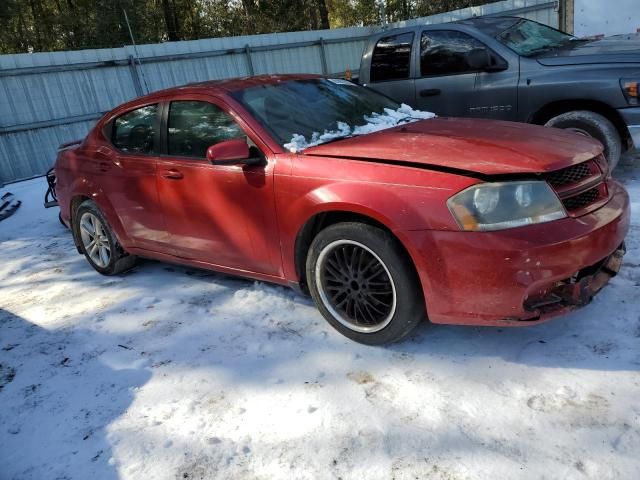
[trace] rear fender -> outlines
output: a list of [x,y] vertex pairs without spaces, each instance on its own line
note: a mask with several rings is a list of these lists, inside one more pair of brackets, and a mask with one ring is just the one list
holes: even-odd
[[74,204],[74,200],[80,197],[86,197],[94,202],[105,216],[115,235],[117,240],[124,249],[133,245],[124,228],[120,219],[108,198],[102,189],[85,178],[79,178],[72,183],[70,190],[74,193],[70,196],[71,200],[68,207],[68,212],[72,227],[71,229],[74,234],[74,240],[78,246],[78,241],[75,237],[75,232],[73,228],[73,218],[75,213],[72,209]]

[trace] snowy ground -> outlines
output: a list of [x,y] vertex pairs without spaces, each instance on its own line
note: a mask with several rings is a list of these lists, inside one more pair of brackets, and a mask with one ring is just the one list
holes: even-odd
[[586,309],[542,326],[518,329],[423,326],[405,343],[383,348],[363,347],[340,336],[325,323],[309,300],[283,288],[155,262],[144,262],[126,276],[111,278],[98,276],[74,250],[70,235],[56,220],[57,211],[41,209],[44,179],[9,186],[25,202],[16,215],[0,223],[0,479],[196,479],[200,478],[487,479],[636,479],[640,467],[640,168],[623,165],[619,172],[631,192],[634,211],[628,253],[621,274]]

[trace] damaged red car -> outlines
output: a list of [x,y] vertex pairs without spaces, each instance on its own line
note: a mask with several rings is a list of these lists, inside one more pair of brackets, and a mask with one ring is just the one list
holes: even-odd
[[512,326],[533,325],[586,304],[620,268],[629,224],[629,198],[624,188],[610,176],[601,143],[574,133],[530,125],[475,119],[436,118],[344,80],[299,76],[268,76],[195,84],[154,93],[123,104],[105,115],[83,141],[62,146],[49,180],[63,223],[71,229],[77,249],[100,274],[115,275],[133,266],[138,257],[158,259],[295,287],[311,294],[324,318],[348,338],[371,345],[401,340],[425,317],[434,323]]

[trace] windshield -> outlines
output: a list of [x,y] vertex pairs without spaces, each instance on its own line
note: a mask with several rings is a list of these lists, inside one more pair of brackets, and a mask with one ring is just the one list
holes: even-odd
[[276,141],[289,151],[296,152],[308,147],[392,127],[404,122],[433,117],[430,113],[417,111],[406,105],[402,105],[376,92],[341,79],[307,79],[305,80],[292,80],[239,90],[231,93],[232,97],[244,106],[265,129],[270,132]]
[[576,38],[575,37],[536,22],[522,19],[496,36],[497,40],[513,50],[520,55],[525,56],[530,56],[567,45]]

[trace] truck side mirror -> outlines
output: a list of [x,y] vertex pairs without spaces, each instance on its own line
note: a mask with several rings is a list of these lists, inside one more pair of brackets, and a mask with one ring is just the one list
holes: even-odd
[[486,69],[490,64],[490,58],[489,53],[486,49],[482,48],[476,48],[468,52],[466,56],[467,63],[471,70],[477,70],[482,71]]
[[468,52],[466,56],[467,63],[471,70],[490,72],[496,72],[505,70],[509,67],[504,60],[494,55],[486,48],[477,48]]

